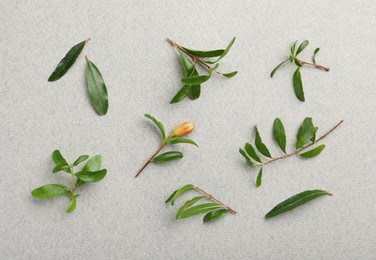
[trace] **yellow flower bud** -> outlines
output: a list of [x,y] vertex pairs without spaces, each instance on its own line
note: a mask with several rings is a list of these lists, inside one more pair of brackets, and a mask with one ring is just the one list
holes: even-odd
[[184,136],[192,132],[195,128],[195,124],[192,122],[185,122],[177,126],[174,130],[172,134],[172,136],[176,136],[179,137]]

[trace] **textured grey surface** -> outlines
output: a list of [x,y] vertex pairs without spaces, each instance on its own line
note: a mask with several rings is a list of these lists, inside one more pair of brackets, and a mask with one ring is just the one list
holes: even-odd
[[[0,115],[1,212],[0,217],[0,259],[337,259],[373,259],[376,253],[375,200],[376,189],[375,154],[375,77],[376,3],[372,1],[122,1],[13,1],[1,0],[0,5],[0,84],[1,90]],[[292,150],[298,126],[306,116],[312,116],[321,134],[343,118],[346,123],[324,141],[328,145],[322,156],[306,161],[294,157],[265,168],[263,186],[256,191],[254,184],[257,173],[245,165],[238,151],[239,147],[252,138],[254,125],[258,125],[264,140],[270,147],[272,154],[279,152],[272,139],[271,130],[274,118],[279,117],[284,121],[288,137],[288,148]],[[173,106],[168,103],[180,86],[181,71],[176,51],[164,40],[169,37],[190,47],[207,49],[225,46],[234,35],[238,40],[222,63],[223,70],[239,69],[239,75],[229,80],[216,77],[204,85],[201,98],[196,102],[186,101]],[[64,197],[40,202],[30,196],[30,190],[46,183],[68,181],[68,176],[52,174],[51,152],[57,148],[70,160],[83,153],[102,155],[108,175],[102,183],[82,188],[76,211],[71,215],[64,213],[69,201]],[[174,190],[185,183],[193,183],[216,195],[239,212],[236,216],[230,215],[216,223],[204,225],[200,217],[179,221],[174,220],[176,209],[165,205],[163,201]],[[84,78],[84,59],[82,54],[65,77],[54,83],[48,83],[47,78],[70,47],[89,36],[93,39],[83,50],[100,69],[108,86],[110,107],[107,116],[98,117],[89,104]],[[132,177],[158,144],[158,133],[148,120],[143,117],[143,113],[151,113],[164,122],[169,131],[178,123],[189,120],[196,121],[197,129],[191,136],[201,147],[178,146],[185,155],[183,160],[162,166],[152,165],[136,180]],[[268,73],[288,54],[290,46],[295,39],[309,39],[311,43],[301,57],[309,60],[316,45],[322,48],[317,60],[333,69],[328,73],[308,68],[302,71],[307,101],[303,105],[295,98],[291,84],[293,66],[286,65],[271,80]],[[280,217],[266,221],[263,217],[275,204],[295,193],[312,188],[321,188],[333,192],[335,196],[322,198]]]

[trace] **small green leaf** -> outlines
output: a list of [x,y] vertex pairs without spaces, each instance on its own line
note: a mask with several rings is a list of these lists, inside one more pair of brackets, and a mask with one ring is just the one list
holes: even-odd
[[175,151],[168,151],[170,152],[166,152],[154,158],[153,161],[155,163],[162,163],[166,162],[183,158],[183,154],[181,152]]
[[315,59],[317,54],[320,50],[320,48],[316,48],[314,52],[314,54],[312,60],[313,58],[313,63],[316,64],[316,59]]
[[[224,57],[225,57],[230,50],[236,39],[236,37],[234,37],[228,45],[224,51],[219,57],[219,58],[214,61],[204,61],[207,63],[212,64],[216,63]],[[236,76],[236,73],[235,74]]]
[[295,41],[294,45],[291,46],[291,55],[294,56],[295,55],[294,52],[295,54],[295,50],[297,42],[297,41]]
[[72,198],[71,203],[69,207],[66,211],[68,213],[69,213],[73,212],[76,208],[76,199],[77,195],[76,195]]
[[224,76],[228,78],[231,78],[235,76],[236,74],[237,76],[238,71],[233,71],[233,72],[221,74]]
[[63,170],[68,173],[70,173],[70,166],[68,165],[60,165],[62,164],[55,166],[53,169],[53,173],[56,173],[61,171],[62,170]]
[[55,150],[52,155],[52,160],[54,161],[55,165],[68,165],[67,161],[65,159],[62,155],[60,151],[59,150]]
[[209,80],[211,76],[211,73],[208,74],[195,76],[189,77],[185,77],[181,80],[184,84],[191,85],[200,85],[200,84],[205,82]]
[[165,203],[169,203],[171,200],[171,205],[174,205],[175,200],[180,196],[186,192],[190,190],[194,189],[194,185],[190,184],[188,184],[173,192],[169,198],[165,201]]
[[268,149],[264,143],[263,143],[258,130],[256,126],[255,128],[255,144],[258,151],[263,155],[267,157],[272,158],[272,157]]
[[181,62],[182,64],[185,77],[187,77],[191,75],[192,71],[193,65],[189,57],[184,52],[179,49],[178,50],[181,60]]
[[261,159],[260,159],[252,145],[250,143],[246,143],[245,148],[245,150],[250,157],[257,162],[261,163]]
[[314,138],[315,134],[316,134],[317,128],[313,126],[312,118],[308,117],[306,118],[305,118],[299,129],[297,137],[296,147],[297,149],[302,147],[309,141]]
[[86,79],[90,100],[97,114],[101,116],[106,114],[108,110],[109,103],[108,102],[108,95],[106,86],[100,71],[98,69],[94,63],[93,63],[86,57],[87,62],[86,75]]
[[90,157],[87,155],[82,155],[78,157],[73,164],[73,166],[77,166],[78,165],[82,162],[88,159]]
[[217,57],[222,55],[222,54],[226,51],[222,49],[214,50],[205,51],[199,50],[193,50],[186,48],[183,47],[184,50],[194,56],[201,57],[209,57],[207,58],[213,57]]
[[302,67],[303,66],[301,62],[297,59],[295,57],[294,61],[295,63],[298,67]]
[[246,163],[250,166],[254,166],[257,165],[252,162],[254,162],[258,163],[255,161],[247,155],[247,154],[243,149],[239,148],[239,153],[246,159]]
[[281,63],[276,67],[275,67],[271,73],[271,77],[273,77],[276,72],[282,65],[288,61],[290,60],[288,59],[287,59]]
[[106,176],[107,172],[106,168],[98,171],[82,171],[75,174],[77,178],[85,182],[97,182],[101,180]]
[[267,213],[265,217],[267,218],[271,218],[283,213],[291,210],[299,206],[304,204],[309,201],[325,195],[332,195],[332,194],[326,191],[320,190],[308,190],[303,192],[302,192],[291,197],[275,206],[271,211]]
[[306,48],[309,43],[309,42],[310,41],[306,40],[302,42],[298,48],[295,55],[296,56]]
[[31,192],[32,196],[39,199],[46,199],[65,194],[69,195],[70,193],[70,189],[66,186],[63,184],[47,184],[36,189]]
[[201,89],[201,85],[193,85],[195,86],[191,86],[190,91],[188,95],[191,100],[195,100],[199,98],[200,97]]
[[165,142],[166,138],[166,136],[163,124],[157,120],[152,116],[148,114],[145,114],[144,116],[154,122],[154,123],[158,128],[160,131],[162,135],[163,142]]
[[177,137],[173,137],[169,139],[168,143],[175,144],[182,143],[186,143],[194,145],[197,147],[199,146],[192,140],[187,138]]
[[296,97],[301,101],[304,102],[305,100],[303,88],[301,76],[300,69],[300,67],[298,67],[293,76],[293,84]]
[[217,221],[218,220],[224,217],[229,211],[228,209],[219,209],[211,211],[204,216],[203,221],[204,223]]
[[262,182],[262,180],[263,168],[261,167],[256,180],[256,186],[257,188],[261,186]]
[[191,207],[182,212],[180,216],[179,215],[179,219],[182,219],[197,215],[201,214],[217,209],[222,208],[222,206],[220,204],[212,202],[213,203],[206,203]]
[[273,133],[275,140],[278,144],[282,151],[286,154],[286,135],[284,127],[282,121],[278,118],[277,117],[274,121],[273,128]]
[[206,197],[204,196],[198,196],[194,197],[194,198],[190,200],[185,202],[179,209],[176,215],[176,219],[180,219],[178,218],[180,217],[182,212],[187,208],[191,206],[197,202],[198,201]]
[[66,74],[66,73],[74,63],[81,52],[85,45],[86,41],[82,41],[76,45],[71,48],[66,55],[59,63],[47,81],[51,82],[55,81],[59,79]]
[[[99,171],[101,167],[102,162],[102,158],[101,155],[95,155],[88,161],[82,169],[81,171],[84,172],[92,172]],[[78,187],[86,183],[82,180],[78,179],[76,185]]]
[[170,104],[172,104],[177,103],[181,101],[188,95],[190,91],[192,86],[190,85],[183,85],[183,86],[178,92],[172,99],[170,102]]
[[310,158],[314,157],[318,155],[324,150],[325,146],[325,144],[321,145],[315,148],[304,153],[298,155],[304,158]]

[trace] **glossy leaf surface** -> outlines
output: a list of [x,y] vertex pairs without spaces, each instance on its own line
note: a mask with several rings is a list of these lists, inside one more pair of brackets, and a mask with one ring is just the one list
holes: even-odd
[[70,189],[66,186],[63,184],[47,184],[36,189],[31,192],[32,196],[39,199],[46,199],[61,195],[65,194],[69,195],[70,193]]
[[156,163],[162,163],[171,161],[176,160],[183,158],[183,154],[181,152],[175,151],[168,151],[170,152],[166,152],[162,154],[161,154],[153,159],[153,162]]
[[286,136],[285,129],[282,122],[279,118],[277,118],[274,120],[273,129],[273,135],[275,140],[283,152],[286,154]]

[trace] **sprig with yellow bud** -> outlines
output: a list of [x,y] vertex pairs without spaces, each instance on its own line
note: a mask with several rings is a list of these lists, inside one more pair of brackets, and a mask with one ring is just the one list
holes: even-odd
[[195,124],[192,122],[185,122],[177,126],[170,135],[166,136],[164,125],[154,117],[148,114],[145,114],[145,117],[151,120],[157,127],[160,131],[162,136],[161,143],[158,149],[149,159],[144,165],[138,172],[135,177],[138,177],[145,168],[151,163],[163,163],[180,159],[184,156],[181,152],[177,151],[170,151],[160,154],[159,153],[166,147],[171,144],[185,143],[194,145],[198,147],[198,146],[193,140],[182,137],[192,132],[195,128]]

